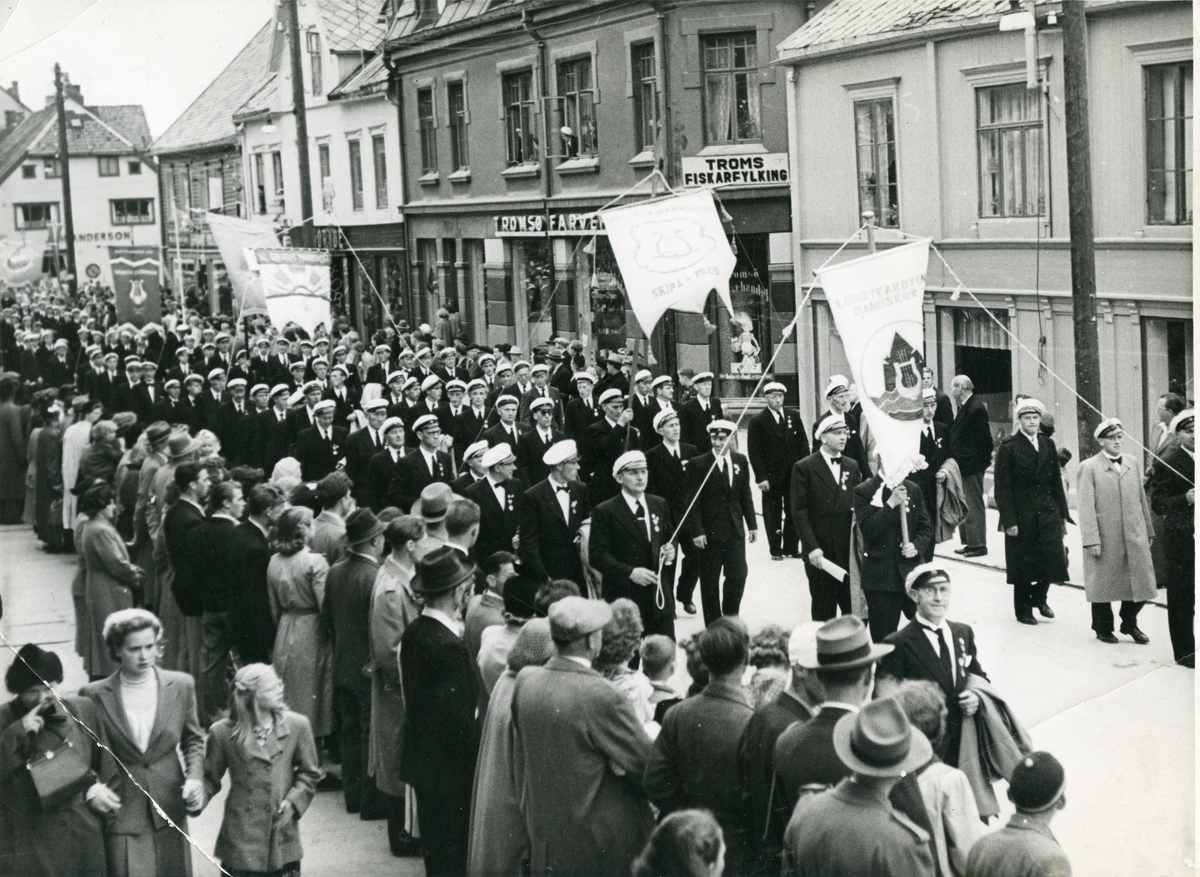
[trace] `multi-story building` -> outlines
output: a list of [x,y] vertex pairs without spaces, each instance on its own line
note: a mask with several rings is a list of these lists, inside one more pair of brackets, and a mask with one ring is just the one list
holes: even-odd
[[[945,388],[954,373],[970,375],[998,433],[1009,432],[1014,393],[1037,395],[1055,415],[1064,446],[1076,448],[1076,399],[1050,372],[1074,386],[1074,363],[1061,18],[1060,4],[1037,3],[1035,51],[1027,64],[1024,33],[1000,31],[1000,16],[1011,11],[1007,0],[970,0],[936,7],[908,0],[835,0],[779,44],[781,75],[789,82],[796,271],[805,279],[860,227],[865,209],[878,216],[880,247],[897,237],[890,229],[930,237],[971,294],[964,293],[936,257],[931,257],[925,306],[926,357]],[[1154,422],[1157,396],[1170,389],[1194,398],[1192,271],[1192,6],[1185,2],[1099,2],[1086,4],[1087,64],[1103,411],[1121,418],[1131,434],[1142,439]],[[828,374],[847,371],[846,357],[819,288],[802,326],[802,403],[809,414]],[[859,239],[847,252],[862,255],[866,243]]]
[[[408,195],[404,208],[412,273],[413,306],[427,319],[439,305],[455,300],[479,342],[510,342],[525,350],[556,335],[594,339],[607,348],[629,347],[639,334],[626,305],[619,272],[595,211],[615,202],[658,169],[674,190],[704,185],[713,187],[739,255],[732,295],[741,330],[713,300],[707,315],[668,315],[651,341],[659,367],[717,371],[723,396],[747,396],[757,377],[736,374],[741,358],[730,339],[746,330],[756,336],[766,363],[794,311],[784,72],[777,67],[776,46],[822,4],[770,2],[590,2],[508,3],[473,0],[403,2],[386,41],[387,61],[400,81],[404,172]],[[796,350],[783,350],[775,370],[795,382]]]
[[233,120],[234,113],[253,94],[267,77],[268,54],[272,43],[272,26],[268,21],[233,60],[155,142],[151,150],[160,162],[160,199],[165,208],[161,227],[168,279],[174,284],[181,277],[185,292],[194,292],[207,302],[212,312],[232,313],[231,288],[222,258],[216,247],[205,216],[209,213],[245,217],[250,200],[244,184],[240,134]]
[[[160,246],[157,169],[149,153],[151,138],[142,106],[85,106],[80,88],[66,80],[64,87],[76,266],[81,280],[94,279],[111,286],[108,246]],[[49,97],[44,108],[22,119],[0,142],[0,236],[22,240],[28,249],[44,253],[43,272],[66,271],[61,209],[62,187],[57,116],[53,95]]]

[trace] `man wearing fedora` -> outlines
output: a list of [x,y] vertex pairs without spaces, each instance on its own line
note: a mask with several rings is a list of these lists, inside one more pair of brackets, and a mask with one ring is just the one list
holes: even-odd
[[[700,551],[700,581],[702,609],[706,626],[723,615],[738,615],[748,573],[745,544],[747,537],[752,544],[757,539],[757,519],[750,487],[751,471],[746,457],[729,447],[736,425],[726,420],[713,420],[707,427],[711,442],[711,450],[689,461],[688,466],[695,502],[687,524],[693,543]],[[720,577],[724,570],[724,593],[723,598]]]
[[[647,493],[666,499],[674,522],[682,522],[692,499],[691,481],[689,477],[689,461],[700,454],[695,446],[681,442],[681,423],[678,411],[674,409],[664,409],[655,414],[653,427],[660,440],[646,454],[648,473]],[[690,615],[697,612],[692,596],[700,574],[701,550],[685,538],[680,544],[683,561],[663,567],[664,587],[675,588],[676,600]]]
[[642,784],[651,743],[629,700],[591,666],[601,648],[602,630],[612,617],[612,607],[602,601],[567,596],[551,605],[548,615],[555,653],[543,667],[525,667],[517,677],[512,700],[515,765],[522,784],[518,796],[529,833],[532,876],[541,877],[556,873],[590,877],[612,877],[628,873],[631,860],[642,850],[655,824]]
[[950,576],[939,564],[921,564],[908,573],[905,585],[908,596],[916,604],[916,615],[908,625],[884,640],[895,649],[879,663],[880,688],[885,691],[894,684],[907,679],[929,680],[942,688],[948,710],[942,750],[939,754],[946,764],[957,768],[964,719],[974,715],[979,705],[979,696],[967,687],[968,676],[988,678],[978,661],[973,629],[968,624],[947,620],[951,591]]
[[[784,872],[803,877],[870,874],[879,877],[932,877],[936,872],[928,832],[892,806],[888,797],[901,779],[929,761],[933,749],[923,734],[911,725],[901,707],[892,697],[866,703],[859,712],[842,715],[832,729],[832,747],[849,774],[831,789],[803,798],[797,805],[785,833]],[[987,872],[990,876],[1012,872],[1001,870]]]
[[1009,783],[1008,796],[1017,809],[1004,828],[981,838],[973,845],[968,855],[966,877],[994,877],[998,875],[1013,875],[1017,877],[1071,877],[1070,862],[1049,828],[1054,815],[1065,806],[1065,773],[1061,764],[1051,753],[1036,750],[1024,758],[1014,767]]
[[400,760],[400,778],[414,787],[417,800],[426,873],[432,877],[466,872],[472,790],[481,730],[477,715],[477,682],[463,638],[462,607],[474,581],[475,568],[454,547],[442,546],[426,554],[418,563],[410,587],[425,602],[421,614],[407,626],[401,638],[400,663],[406,710]]
[[358,812],[363,820],[385,817],[384,805],[369,775],[368,764],[371,700],[370,680],[363,672],[370,660],[370,622],[371,600],[383,550],[385,525],[368,509],[358,509],[345,522],[346,555],[329,569],[326,581],[326,597],[321,609],[324,626],[332,634],[334,695],[341,721],[341,746],[343,793],[347,813]]
[[546,478],[527,490],[522,498],[519,531],[519,551],[522,562],[533,576],[543,579],[568,579],[583,587],[585,583],[581,553],[582,527],[592,514],[586,486],[578,480],[580,461],[576,441],[562,440],[552,445],[543,455],[542,462],[549,470]]
[[453,476],[452,458],[440,449],[442,436],[440,424],[435,414],[426,414],[413,421],[413,431],[419,442],[418,446],[397,463],[394,476],[387,490],[387,503],[403,510],[411,509],[426,486],[435,483],[449,483]]
[[783,407],[786,390],[785,384],[774,381],[766,384],[764,391],[767,407],[749,420],[748,428],[748,455],[762,498],[762,511],[770,553],[773,561],[796,555],[798,550],[798,538],[788,497],[792,470],[795,464],[809,455],[810,446],[804,425],[797,410]]
[[508,444],[501,443],[490,447],[484,454],[482,463],[487,472],[485,477],[467,489],[465,496],[476,503],[480,510],[480,524],[479,537],[475,547],[476,557],[483,559],[498,551],[512,552],[517,550],[519,542],[518,533],[521,511],[521,501],[524,490],[522,483],[513,477],[516,458]]

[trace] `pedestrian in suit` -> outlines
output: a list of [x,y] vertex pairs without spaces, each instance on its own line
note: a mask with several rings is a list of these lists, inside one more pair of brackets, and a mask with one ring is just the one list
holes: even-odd
[[452,452],[457,463],[461,463],[463,449],[472,442],[464,439],[459,432],[459,423],[461,415],[468,409],[464,402],[467,385],[464,381],[454,378],[449,381],[445,387],[446,400],[439,408],[437,412],[443,433],[453,438]]
[[223,453],[230,465],[252,465],[253,451],[250,442],[249,414],[245,400],[247,385],[246,379],[239,377],[230,380],[227,385],[228,397],[217,409],[217,415],[219,430],[217,434],[221,441]]
[[1172,420],[1171,431],[1176,437],[1176,444],[1165,452],[1161,460],[1155,467],[1150,486],[1151,503],[1154,511],[1163,517],[1164,546],[1168,567],[1167,587],[1168,623],[1175,661],[1183,666],[1194,667],[1195,640],[1194,635],[1195,578],[1194,563],[1194,513],[1195,499],[1194,452],[1195,446],[1194,409],[1185,409]]
[[229,625],[230,643],[241,666],[252,663],[269,663],[277,631],[271,612],[267,573],[272,553],[269,542],[270,531],[286,506],[287,495],[278,485],[267,482],[250,488],[246,503],[247,519],[238,525],[230,535],[227,547],[229,567],[239,571],[229,591]]
[[922,370],[923,392],[932,390],[935,403],[935,410],[934,421],[943,425],[948,429],[954,424],[955,413],[949,396],[936,387],[934,371],[926,365]]
[[176,364],[167,369],[166,378],[178,380],[182,383],[188,375],[193,373],[191,362],[191,351],[185,346],[180,346],[175,352]]
[[[841,416],[846,423],[847,439],[843,453],[856,463],[861,477],[866,479],[871,473],[870,463],[860,430],[860,419],[852,402],[851,385],[849,379],[842,375],[831,375],[824,394],[829,408],[817,419],[818,424],[831,415]],[[814,444],[819,444],[819,439],[814,428]]]
[[186,418],[186,424],[191,432],[195,434],[202,428],[201,411],[203,400],[201,396],[203,392],[203,378],[197,374],[187,376],[183,384],[184,392],[182,399],[181,409]]
[[[494,447],[499,444],[507,444],[514,455],[520,459],[524,457],[523,443],[528,440],[528,433],[516,420],[520,401],[516,395],[505,393],[496,398],[493,411],[499,414],[499,421],[484,431],[482,438],[488,441],[489,447]],[[518,465],[516,472],[518,478],[524,482],[526,478],[523,469]]]
[[654,822],[642,785],[651,743],[626,696],[590,666],[601,650],[601,630],[612,618],[612,608],[605,602],[567,596],[551,605],[548,616],[556,654],[542,667],[525,667],[517,677],[512,702],[515,772],[530,842],[530,873],[535,877],[569,873],[581,877],[606,877],[625,873],[650,836]]
[[738,763],[739,745],[753,714],[749,697],[740,680],[748,665],[749,635],[741,618],[726,617],[717,619],[698,635],[698,649],[709,674],[709,682],[698,695],[687,698],[667,712],[647,762],[644,783],[648,796],[662,817],[686,808],[710,810],[720,825],[725,843],[725,865],[733,874],[751,871],[754,859],[753,826],[746,786]]
[[179,499],[165,510],[162,527],[163,541],[172,571],[171,596],[182,617],[181,641],[176,647],[180,652],[180,667],[196,678],[200,677],[201,657],[203,598],[191,544],[190,533],[204,521],[203,505],[207,499],[211,486],[210,472],[202,463],[190,462],[176,466],[173,475],[174,483],[179,492]]
[[582,587],[586,585],[581,556],[582,526],[592,514],[586,486],[578,480],[580,461],[576,443],[571,440],[562,440],[553,445],[543,456],[543,463],[548,469],[548,477],[526,490],[521,502],[519,552],[523,566],[533,575],[541,579],[569,579]]
[[793,466],[791,482],[791,502],[793,515],[806,563],[805,567],[811,598],[811,613],[813,620],[826,621],[836,616],[839,608],[844,616],[851,611],[849,580],[836,578],[820,567],[826,559],[844,570],[849,568],[854,489],[860,481],[860,473],[856,462],[843,453],[850,433],[842,415],[828,415],[816,426],[816,439],[819,443],[819,449]]
[[463,464],[460,468],[460,475],[449,483],[454,494],[463,495],[468,488],[484,478],[487,470],[482,466],[482,456],[489,449],[486,440],[481,440],[465,447]]
[[[861,582],[867,604],[870,630],[874,640],[881,641],[897,630],[901,614],[912,618],[913,606],[906,594],[904,582],[909,572],[918,565],[932,538],[932,531],[920,490],[914,482],[907,479],[894,488],[886,487],[882,474],[876,474],[856,487],[853,493],[855,519],[862,536]],[[901,514],[907,526],[907,540],[902,529]]]
[[166,381],[163,386],[163,394],[152,414],[152,422],[159,421],[164,421],[174,426],[190,426],[191,414],[185,402],[181,397],[182,391],[182,386],[179,380],[172,378]]
[[937,541],[939,514],[937,495],[937,486],[945,481],[947,476],[941,469],[950,456],[949,427],[937,419],[938,409],[938,400],[934,390],[928,388],[923,390],[922,417],[922,428],[919,451],[926,464],[925,468],[911,473],[911,478],[919,487],[925,504],[932,531],[932,535],[922,560],[927,563],[931,561]]
[[544,397],[538,397],[529,402],[534,426],[526,435],[526,439],[521,445],[518,469],[523,473],[525,483],[531,486],[539,483],[547,477],[550,468],[543,462],[544,455],[553,445],[566,439],[566,436],[553,426],[556,408],[554,400]]
[[[1000,528],[1004,531],[1007,581],[1014,586],[1014,609],[1018,622],[1035,625],[1034,607],[1047,619],[1055,616],[1048,604],[1049,583],[1067,581],[1068,575],[1063,537],[1070,518],[1055,443],[1039,431],[1044,407],[1037,399],[1025,398],[1016,411],[1021,430],[1004,442],[997,453],[994,480],[995,501],[1000,513]],[[959,454],[952,433],[952,450]]]
[[143,361],[141,368],[141,381],[133,388],[134,402],[134,411],[141,423],[151,423],[156,406],[162,397],[162,390],[157,383],[157,367],[153,361]]
[[105,404],[106,409],[111,409],[111,400],[112,386],[105,368],[103,351],[98,346],[94,346],[89,349],[91,367],[83,373],[79,382],[80,391],[85,394],[91,399],[100,401]]
[[318,481],[336,469],[345,468],[347,429],[333,425],[336,406],[332,400],[321,400],[315,408],[315,425],[300,432],[296,439],[296,456],[301,465],[302,478],[306,481]]
[[661,375],[651,380],[650,389],[653,396],[649,405],[652,415],[642,432],[643,450],[647,452],[657,446],[663,439],[654,427],[654,423],[659,413],[666,411],[678,414],[678,409],[674,401],[675,389],[673,380],[670,375]]
[[71,366],[68,360],[69,342],[64,338],[59,338],[54,344],[52,355],[46,359],[42,371],[43,384],[48,388],[60,388],[73,382],[73,374]]
[[748,427],[748,455],[762,498],[763,516],[771,558],[776,561],[798,553],[798,538],[789,501],[791,472],[795,464],[809,455],[810,449],[806,431],[798,411],[784,407],[785,385],[772,381],[763,388],[768,407],[751,418]]
[[289,418],[288,403],[290,391],[287,385],[281,383],[272,387],[269,394],[270,408],[255,415],[257,422],[255,433],[257,445],[255,455],[256,465],[266,473],[271,473],[279,460],[290,455],[292,440],[292,425]]
[[349,434],[346,443],[346,473],[354,484],[353,493],[360,506],[371,506],[372,493],[368,471],[371,458],[383,450],[386,442],[381,429],[386,417],[387,403],[385,399],[377,398],[361,404],[367,422],[365,426]]
[[386,507],[389,487],[395,477],[398,466],[405,454],[404,443],[404,422],[398,417],[389,417],[383,423],[379,431],[385,441],[382,449],[368,460],[362,503],[377,513]]
[[580,477],[586,484],[590,484],[594,470],[591,453],[587,443],[589,427],[604,415],[593,397],[594,378],[589,372],[577,372],[573,378],[573,384],[576,388],[576,393],[566,404],[564,418],[564,432],[567,438],[575,441],[580,454],[581,472]]
[[348,429],[350,416],[358,402],[357,395],[346,386],[346,382],[349,371],[344,365],[336,365],[331,368],[329,376],[329,385],[324,391],[322,399],[335,401],[334,425]]
[[532,385],[528,392],[522,395],[519,416],[519,420],[528,426],[533,427],[536,423],[531,405],[538,399],[547,399],[552,403],[551,412],[551,420],[554,428],[562,429],[564,413],[562,396],[559,391],[548,385],[549,367],[546,363],[538,363],[533,365],[530,372]]
[[991,463],[994,446],[987,409],[973,396],[973,384],[969,377],[959,374],[952,380],[951,393],[958,407],[950,432],[951,452],[960,469],[967,508],[967,516],[960,526],[959,534],[963,547],[954,551],[967,558],[987,555],[986,530],[986,513],[983,495],[984,474]]
[[488,475],[467,489],[465,496],[480,507],[480,532],[475,547],[476,557],[487,558],[497,551],[515,552],[519,545],[518,531],[521,518],[521,500],[524,490],[522,482],[514,477],[516,458],[507,444],[502,443],[489,448],[484,454],[481,462]]
[[300,433],[315,426],[315,408],[322,399],[323,389],[319,381],[313,380],[302,385],[299,389],[301,396],[299,400],[289,397],[289,403],[299,402],[289,412],[289,420],[291,425],[293,446],[297,441]]
[[[681,426],[678,410],[664,410],[655,415],[653,427],[661,440],[646,454],[649,478],[646,492],[667,499],[673,522],[682,522],[693,497],[688,462],[700,454],[694,446],[680,442]],[[694,590],[700,575],[702,550],[685,537],[680,544],[682,561],[664,566],[663,575],[667,588],[674,587],[677,602],[690,614],[695,614],[696,608],[693,599]]]
[[[745,539],[755,543],[757,536],[757,520],[750,488],[751,474],[748,459],[728,446],[736,427],[731,421],[715,420],[708,425],[712,450],[690,460],[688,466],[695,502],[687,525],[693,542],[700,550],[700,578],[702,605],[706,626],[722,615],[738,615],[748,570],[745,555]],[[719,580],[723,569],[725,577],[723,598]]]
[[128,358],[125,363],[125,370],[124,377],[114,386],[112,401],[112,409],[113,413],[125,411],[135,412],[138,407],[138,402],[134,389],[140,382],[141,368],[141,362],[134,358]]
[[653,428],[653,419],[660,409],[652,394],[652,373],[647,369],[641,369],[635,374],[633,391],[629,400],[631,409],[633,413],[633,425],[638,431],[639,437],[644,437],[647,447],[640,448],[645,451],[653,444],[653,437],[658,437]]
[[632,425],[633,415],[632,409],[626,408],[623,391],[614,388],[604,391],[600,396],[599,402],[604,416],[590,425],[587,431],[587,442],[593,468],[592,480],[589,486],[589,493],[596,504],[613,497],[620,491],[612,472],[612,467],[617,459],[630,450],[637,450],[640,442],[636,430]]
[[1005,828],[980,838],[972,847],[967,859],[966,877],[988,877],[1001,874],[1070,875],[1070,862],[1050,830],[1050,822],[1054,815],[1065,806],[1065,773],[1059,761],[1048,752],[1033,752],[1017,763],[1010,778],[1008,796],[1017,809]]
[[486,383],[481,379],[475,378],[468,384],[466,393],[468,403],[456,419],[456,434],[458,438],[456,444],[464,448],[482,439],[487,427],[488,410],[486,406],[488,391]]
[[463,874],[467,864],[472,787],[481,729],[477,716],[477,682],[462,637],[461,611],[474,579],[474,568],[453,546],[441,546],[418,561],[411,587],[425,602],[421,615],[407,626],[401,638],[400,662],[405,704],[404,731],[401,752],[401,778],[415,787],[426,873],[430,875]]
[[696,395],[681,407],[680,416],[683,442],[694,445],[701,454],[711,451],[711,441],[707,429],[709,423],[713,420],[725,419],[720,400],[711,396],[715,377],[711,371],[705,371],[698,374],[693,378],[692,385]]
[[221,427],[219,410],[225,399],[225,393],[227,376],[225,371],[219,368],[215,368],[208,372],[207,387],[200,395],[196,404],[199,427],[218,434]]
[[617,458],[611,473],[620,485],[620,493],[593,507],[589,546],[589,564],[602,575],[602,595],[608,603],[622,597],[630,599],[640,608],[645,635],[662,634],[674,638],[674,599],[670,589],[661,583],[658,572],[661,566],[673,563],[676,553],[674,544],[668,541],[674,533],[674,525],[666,500],[645,493],[648,476],[645,455],[639,451],[630,451]]
[[403,510],[412,508],[426,486],[433,483],[449,483],[454,476],[451,457],[441,450],[442,440],[440,425],[436,416],[429,413],[414,421],[414,429],[419,441],[417,447],[397,463],[394,476],[387,490],[387,503]]
[[1122,453],[1123,427],[1119,420],[1110,417],[1097,426],[1094,435],[1101,447],[1101,452],[1082,462],[1078,474],[1077,504],[1083,550],[1085,587],[1092,614],[1092,627],[1100,641],[1116,643],[1111,600],[1120,600],[1121,632],[1140,644],[1147,644],[1149,639],[1136,623],[1143,602],[1156,598],[1157,586],[1150,544],[1154,536],[1152,512],[1143,485],[1140,462],[1135,455]]
[[916,606],[916,617],[903,628],[888,636],[885,642],[895,649],[881,659],[878,669],[880,695],[886,695],[900,682],[910,679],[928,680],[942,688],[947,708],[946,731],[938,755],[949,766],[958,767],[964,719],[974,716],[979,706],[979,695],[968,687],[968,677],[988,678],[979,663],[973,630],[969,624],[947,620],[951,596],[951,580],[945,569],[936,564],[920,564],[908,574],[905,584],[907,593]]

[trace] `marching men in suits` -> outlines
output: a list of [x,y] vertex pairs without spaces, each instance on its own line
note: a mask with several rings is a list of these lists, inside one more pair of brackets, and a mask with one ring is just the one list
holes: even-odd
[[639,448],[637,432],[632,425],[633,410],[625,407],[624,395],[620,389],[613,388],[604,391],[598,399],[604,416],[590,425],[587,430],[587,443],[594,469],[590,486],[590,493],[594,501],[598,503],[614,496],[620,491],[613,473],[613,465],[627,450]]
[[435,482],[448,484],[453,477],[452,460],[441,448],[442,436],[437,417],[431,413],[418,418],[412,425],[419,442],[417,448],[399,461],[387,494],[388,503],[402,509],[411,509],[425,487]]
[[333,425],[336,406],[333,400],[321,400],[314,408],[315,425],[300,432],[296,441],[296,456],[301,465],[302,478],[306,481],[318,481],[336,469],[344,468],[346,462],[345,453],[347,430]]
[[546,478],[550,469],[543,461],[544,455],[553,445],[566,439],[565,435],[553,426],[557,406],[554,400],[544,396],[535,398],[528,404],[535,425],[527,434],[527,439],[522,443],[521,454],[518,459],[518,467],[523,474],[525,483],[529,485],[536,485]]
[[692,388],[697,395],[682,406],[680,415],[683,441],[696,447],[701,454],[711,450],[711,443],[707,428],[711,421],[724,418],[720,400],[712,397],[714,377],[712,372],[706,371],[698,374],[693,378]]
[[524,490],[522,482],[513,477],[516,466],[516,458],[508,444],[500,443],[484,452],[481,464],[487,471],[486,477],[468,488],[464,495],[480,507],[480,531],[475,546],[475,556],[483,561],[497,551],[515,552],[519,544],[518,531],[521,513],[521,497]]
[[[696,447],[680,442],[681,427],[678,411],[664,409],[655,415],[653,426],[661,440],[646,455],[649,474],[647,493],[666,499],[674,521],[681,522],[692,498],[689,461],[698,455]],[[674,582],[675,570],[679,568],[679,579],[674,585],[677,602],[690,614],[695,614],[696,608],[692,597],[699,577],[701,550],[685,539],[680,544],[683,562],[664,566],[663,574],[667,588]]]
[[[728,447],[736,426],[731,422],[720,418],[707,425],[713,449],[689,461],[692,489],[697,498],[688,522],[694,545],[700,549],[700,577],[702,606],[706,627],[722,615],[738,615],[748,570],[745,553],[745,538],[752,543],[757,539],[757,520],[750,488],[750,468],[746,457]],[[723,600],[720,585],[722,568],[725,576]]]
[[403,420],[398,417],[388,417],[382,424],[379,430],[384,442],[382,450],[372,456],[368,462],[364,494],[368,506],[377,513],[387,505],[388,491],[394,479],[401,460],[405,455],[404,441],[405,429]]
[[585,582],[581,552],[583,524],[591,517],[591,507],[586,486],[578,480],[580,462],[576,441],[560,440],[544,453],[542,462],[548,471],[547,477],[526,491],[521,501],[519,550],[523,565],[537,577],[555,579],[566,578],[583,586]]
[[797,554],[798,539],[792,512],[787,501],[790,489],[790,475],[795,464],[809,455],[809,441],[798,411],[784,407],[785,386],[778,382],[770,382],[763,388],[768,407],[751,418],[748,427],[748,454],[756,482],[762,493],[762,511],[771,558],[776,561]]
[[843,616],[851,612],[849,580],[836,578],[821,568],[822,561],[827,560],[844,570],[849,568],[853,503],[853,491],[861,479],[858,463],[843,453],[849,438],[849,431],[845,418],[839,414],[829,414],[818,423],[815,432],[819,447],[815,452],[793,466],[791,484],[791,502],[793,515],[806,563],[805,568],[809,583],[812,620],[825,621],[837,616],[839,607]]

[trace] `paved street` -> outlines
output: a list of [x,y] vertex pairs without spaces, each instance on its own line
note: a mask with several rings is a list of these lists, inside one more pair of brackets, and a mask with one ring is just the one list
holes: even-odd
[[[1090,616],[1082,591],[1068,587],[1054,587],[1050,600],[1058,618],[1032,628],[1015,623],[1002,569],[948,560],[955,587],[951,616],[975,626],[982,665],[1030,730],[1036,746],[1053,751],[1065,764],[1068,779],[1067,806],[1053,825],[1078,875],[1148,877],[1192,873],[1194,853],[1194,674],[1171,663],[1165,610],[1154,605],[1144,608],[1141,623],[1152,643],[1141,647],[1124,638],[1116,647],[1098,643],[1089,628]],[[76,558],[46,555],[36,549],[26,527],[0,528],[0,556],[5,558],[0,580],[5,612],[0,630],[15,646],[32,639],[59,652],[66,667],[65,690],[74,691],[85,679],[74,651],[70,585]],[[383,822],[363,823],[344,813],[339,792],[320,793],[302,822],[306,873],[320,875],[379,873],[419,874],[423,869],[419,860],[395,860],[388,855]],[[788,626],[808,616],[807,591],[799,561],[770,562],[764,540],[750,547],[750,576],[743,613],[752,630],[772,620]],[[195,841],[205,850],[213,849],[224,798],[217,798],[192,826]],[[677,624],[680,637],[699,632],[699,618],[684,618]],[[215,874],[215,868],[197,859],[197,876]],[[995,544],[987,561],[1002,564],[1002,550]],[[0,654],[0,671],[9,665],[11,653]]]

